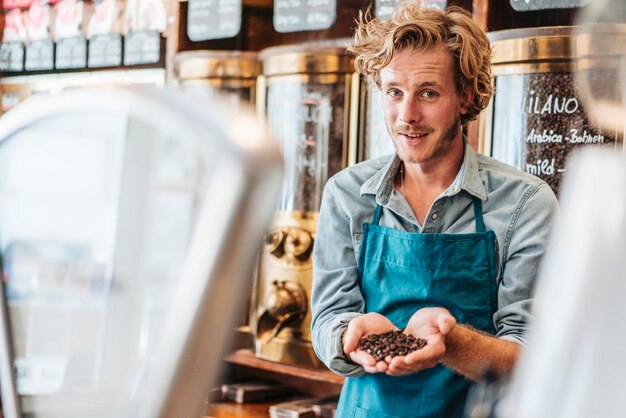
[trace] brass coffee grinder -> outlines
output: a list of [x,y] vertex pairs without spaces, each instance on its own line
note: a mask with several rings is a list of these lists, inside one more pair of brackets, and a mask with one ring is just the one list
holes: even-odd
[[356,120],[350,118],[359,113],[351,111],[352,103],[358,103],[359,79],[354,72],[353,62],[346,50],[345,42],[324,43],[274,47],[261,51],[259,56],[263,67],[262,87],[258,88],[260,102],[275,135],[281,144],[285,163],[285,175],[281,197],[260,257],[253,300],[253,320],[256,355],[272,361],[314,367],[322,365],[312,351],[310,329],[310,295],[312,279],[312,253],[322,193],[327,179],[352,162],[356,155],[356,144],[351,135],[356,135]]

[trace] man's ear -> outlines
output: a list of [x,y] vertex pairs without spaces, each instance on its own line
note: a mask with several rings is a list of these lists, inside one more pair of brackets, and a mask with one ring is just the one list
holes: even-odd
[[460,114],[463,115],[467,114],[469,112],[469,108],[473,102],[474,96],[474,92],[469,86],[465,87],[461,94],[460,101],[461,106],[460,107]]

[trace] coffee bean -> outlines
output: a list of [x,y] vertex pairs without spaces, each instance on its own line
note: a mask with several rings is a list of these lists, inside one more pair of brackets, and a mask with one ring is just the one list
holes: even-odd
[[363,338],[359,343],[359,349],[371,354],[377,362],[384,359],[388,356],[392,357],[399,356],[404,356],[412,352],[419,350],[427,345],[427,341],[402,332],[401,330],[387,332],[382,334],[373,334]]

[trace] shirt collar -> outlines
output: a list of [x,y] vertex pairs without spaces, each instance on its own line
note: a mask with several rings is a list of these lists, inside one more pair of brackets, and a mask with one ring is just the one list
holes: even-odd
[[[486,200],[487,194],[485,187],[480,177],[476,153],[465,139],[464,156],[463,161],[458,173],[454,181],[444,194],[450,196],[458,194],[461,190],[465,190],[470,194],[483,200]],[[360,189],[361,196],[368,194],[376,196],[376,202],[381,205],[385,205],[388,201],[394,186],[394,180],[402,162],[396,153],[385,166],[364,182]]]
[[388,201],[394,186],[394,180],[401,165],[401,161],[395,153],[384,167],[379,170],[362,184],[360,191],[361,196],[368,194],[376,196],[376,202],[381,205],[386,205]]

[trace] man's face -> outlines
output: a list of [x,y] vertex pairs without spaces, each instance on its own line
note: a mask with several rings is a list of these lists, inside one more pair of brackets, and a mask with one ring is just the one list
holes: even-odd
[[383,109],[387,126],[400,158],[407,163],[419,164],[426,163],[435,163],[443,160],[448,156],[453,144],[460,143],[462,135],[460,119],[460,115],[468,113],[465,104],[469,99],[469,93],[461,94],[456,90],[452,57],[449,52],[443,49],[431,49],[419,52],[409,49],[405,49],[396,53],[390,63],[380,71]]

